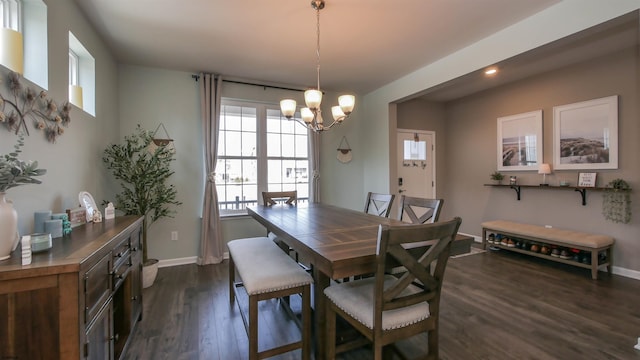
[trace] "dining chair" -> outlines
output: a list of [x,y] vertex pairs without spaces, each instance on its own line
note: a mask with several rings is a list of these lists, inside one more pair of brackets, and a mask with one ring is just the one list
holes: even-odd
[[399,218],[402,221],[408,221],[414,224],[421,224],[437,222],[445,199],[432,199],[406,196],[402,195],[400,199]]
[[[266,206],[282,205],[297,206],[297,191],[280,191],[278,192],[262,192],[263,204]],[[285,243],[280,239],[272,232],[268,232],[268,237],[274,241],[282,250],[289,254],[290,254],[294,251]],[[297,261],[297,254],[296,259]]]
[[378,193],[368,192],[367,199],[365,205],[364,212],[366,213],[384,217],[388,218],[390,214],[395,195],[391,194],[382,194]]
[[288,205],[297,205],[297,191],[281,191],[279,192],[262,192],[263,202],[265,206],[271,206],[279,204]]
[[[363,341],[356,341],[355,345],[348,343],[336,346],[336,320],[337,314],[349,323],[373,345],[373,359],[381,360],[384,347],[402,339],[426,332],[428,337],[428,359],[438,359],[438,330],[440,297],[444,273],[449,256],[451,246],[462,220],[457,217],[449,221],[428,224],[408,225],[379,226],[376,256],[376,271],[374,277],[331,285],[323,291],[327,298],[326,319],[327,357],[332,360],[336,354],[362,345]],[[392,260],[400,263],[408,270],[398,277],[386,274],[387,260]],[[408,248],[422,250],[420,254],[410,253]]]
[[[292,206],[297,206],[297,191],[281,191],[277,192],[262,192],[263,202],[265,206],[283,205]],[[299,262],[299,255],[287,244],[275,234],[271,232],[268,232],[267,236],[273,241],[286,253],[293,256],[294,258],[303,268],[308,269],[309,267]]]

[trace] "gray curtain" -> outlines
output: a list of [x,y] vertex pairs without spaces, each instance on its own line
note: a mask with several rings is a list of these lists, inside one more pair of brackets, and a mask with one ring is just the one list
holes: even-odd
[[319,133],[309,130],[309,144],[310,164],[311,172],[312,176],[310,184],[309,201],[311,203],[319,203],[321,198],[320,197],[320,152],[321,138]]
[[218,200],[215,182],[215,170],[217,162],[217,155],[222,76],[200,73],[200,90],[202,125],[203,125],[206,180],[203,204],[203,214],[200,249],[197,261],[198,265],[203,265],[219,263],[223,261],[224,245],[220,224],[220,215],[218,205]]

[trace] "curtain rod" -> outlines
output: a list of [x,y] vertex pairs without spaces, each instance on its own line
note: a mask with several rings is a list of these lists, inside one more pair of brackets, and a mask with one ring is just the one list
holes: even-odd
[[[256,86],[266,88],[280,89],[282,90],[297,91],[302,92],[306,90],[304,90],[277,86],[261,84],[247,82],[223,79],[222,81],[225,82],[244,85]],[[196,81],[198,81],[200,76],[195,74],[194,74],[190,76]]]

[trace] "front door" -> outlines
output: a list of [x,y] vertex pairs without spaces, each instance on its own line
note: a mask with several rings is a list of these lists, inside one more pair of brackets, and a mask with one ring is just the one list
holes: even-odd
[[400,195],[427,198],[435,198],[435,181],[434,144],[435,133],[431,131],[425,131],[398,129],[397,134],[397,153],[398,157],[397,162],[398,170],[397,168],[398,201]]

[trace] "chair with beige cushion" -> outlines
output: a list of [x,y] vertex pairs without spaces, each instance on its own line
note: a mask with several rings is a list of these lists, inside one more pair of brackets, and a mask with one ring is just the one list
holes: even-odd
[[[333,359],[336,353],[354,348],[350,343],[342,344],[336,349],[336,314],[344,319],[369,341],[373,343],[373,359],[382,359],[382,351],[385,346],[423,332],[428,333],[428,359],[438,359],[438,340],[439,304],[443,277],[449,256],[450,249],[461,222],[460,217],[449,221],[430,224],[388,226],[379,228],[376,261],[376,272],[374,277],[331,285],[324,290],[327,300],[326,334],[328,343],[327,350],[327,358]],[[409,270],[398,277],[386,274],[387,261],[392,259]],[[422,253],[416,257],[408,252],[407,248],[422,248]]]
[[382,194],[378,193],[368,192],[367,199],[365,205],[364,212],[370,214],[388,218],[390,214],[393,201],[396,195],[390,194]]
[[400,199],[399,219],[403,221],[415,224],[421,224],[437,222],[444,202],[444,199],[432,199],[406,196],[402,195]]

